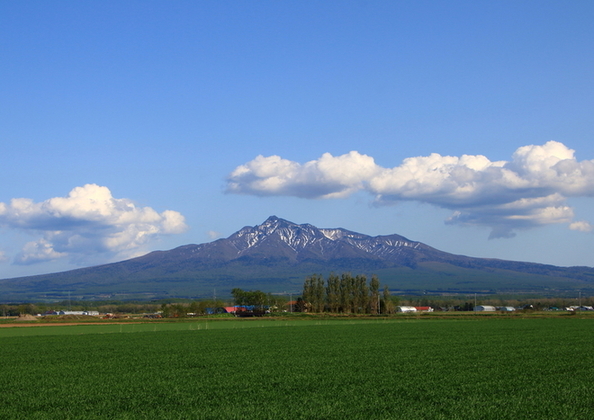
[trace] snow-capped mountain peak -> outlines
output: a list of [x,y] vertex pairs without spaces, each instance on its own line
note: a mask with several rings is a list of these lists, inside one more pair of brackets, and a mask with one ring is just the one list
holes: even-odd
[[396,235],[373,237],[339,228],[318,228],[309,224],[297,224],[271,215],[266,221],[259,225],[251,227],[246,227],[227,238],[236,249],[239,256],[259,252],[281,254],[290,258],[298,259],[315,257],[324,259],[331,258],[338,258],[342,253],[348,256],[373,257],[384,258],[399,252],[402,248],[417,249],[421,244]]

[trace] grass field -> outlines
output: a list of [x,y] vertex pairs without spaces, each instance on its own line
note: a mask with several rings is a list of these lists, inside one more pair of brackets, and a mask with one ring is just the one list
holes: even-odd
[[559,317],[538,319],[519,318],[345,320],[219,320],[171,323],[0,328],[0,419],[399,419],[594,419],[594,319]]

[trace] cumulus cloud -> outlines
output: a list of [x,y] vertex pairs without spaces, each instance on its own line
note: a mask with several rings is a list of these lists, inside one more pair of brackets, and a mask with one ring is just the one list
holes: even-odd
[[161,235],[181,233],[187,229],[184,218],[180,213],[169,210],[159,213],[149,207],[138,207],[128,198],[114,198],[107,187],[91,184],[73,189],[66,197],[56,197],[37,203],[30,199],[22,198],[12,199],[8,204],[0,202],[0,225],[15,229],[25,230],[40,235],[40,239],[27,243],[15,259],[16,264],[28,264],[60,258],[69,257],[74,260],[98,253],[105,253],[115,256],[128,256],[138,251],[138,248]]
[[44,261],[52,260],[65,257],[69,254],[62,252],[58,252],[54,249],[53,244],[44,238],[42,238],[37,241],[29,242],[24,246],[22,251],[15,257],[15,263],[22,265],[26,265]]
[[549,224],[566,223],[574,230],[588,230],[588,222],[573,222],[573,209],[566,204],[567,197],[594,196],[594,160],[576,161],[575,151],[556,141],[550,141],[542,145],[531,145],[518,148],[508,161],[493,161],[481,155],[443,156],[435,153],[428,156],[406,158],[398,167],[386,168],[376,165],[373,158],[353,151],[345,155],[334,157],[327,153],[317,160],[301,164],[277,156],[265,157],[261,156],[235,169],[227,179],[228,192],[259,195],[284,195],[308,198],[342,198],[363,189],[374,195],[376,205],[387,205],[405,201],[419,201],[454,211],[445,223],[473,226],[489,226],[492,230],[491,237],[512,237],[515,231]]
[[328,153],[323,154],[319,159],[302,164],[290,161],[277,156],[264,157],[260,155],[250,162],[238,167],[229,175],[227,189],[231,193],[250,194],[263,196],[278,195],[294,196],[304,198],[343,198],[358,190],[365,188],[366,181],[378,174],[379,168],[371,157],[353,151],[347,154],[335,157]]
[[571,223],[569,226],[570,229],[578,231],[587,232],[591,232],[594,230],[594,226],[593,226],[589,223],[585,221],[578,221]]

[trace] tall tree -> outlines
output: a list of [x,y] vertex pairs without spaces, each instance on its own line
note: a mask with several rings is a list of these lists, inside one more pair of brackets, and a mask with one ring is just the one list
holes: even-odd
[[302,297],[306,304],[312,312],[323,312],[324,308],[325,294],[323,277],[320,275],[313,275],[305,279]]
[[328,308],[330,312],[335,313],[339,312],[341,303],[340,296],[341,291],[340,286],[340,278],[333,273],[329,275],[327,280],[326,295],[326,300]]
[[375,315],[380,313],[380,283],[378,277],[375,275],[373,275],[370,281],[370,313]]
[[239,288],[235,288],[231,290],[232,297],[233,295],[235,305],[242,306],[247,305],[247,295],[245,291],[243,289]]
[[[339,312],[346,313],[369,313],[376,314],[381,313],[380,282],[377,276],[374,274],[368,284],[366,275],[361,274],[354,277],[349,273],[344,273],[339,277],[332,272],[327,279],[325,288],[324,285],[324,278],[320,275],[313,275],[306,278],[303,287],[303,304],[307,306],[311,311],[316,312],[329,311],[335,313]],[[389,291],[386,286],[384,293],[384,299],[389,299]],[[388,304],[384,302],[384,307]]]
[[312,303],[315,299],[314,285],[314,281],[313,276],[308,276],[303,283],[303,293],[300,295],[303,300],[304,309],[307,305],[311,311]]
[[367,312],[367,308],[369,299],[369,292],[367,284],[367,277],[364,275],[357,275],[355,278],[353,293],[353,313],[363,313]]
[[390,314],[394,312],[394,304],[391,298],[390,292],[388,286],[386,285],[384,286],[383,295],[383,313],[388,314]]
[[352,313],[353,303],[353,292],[354,280],[350,273],[342,273],[340,280],[340,307],[341,312],[346,313]]
[[313,278],[313,289],[314,301],[315,303],[313,309],[316,312],[324,312],[325,295],[324,280],[321,275],[318,275]]

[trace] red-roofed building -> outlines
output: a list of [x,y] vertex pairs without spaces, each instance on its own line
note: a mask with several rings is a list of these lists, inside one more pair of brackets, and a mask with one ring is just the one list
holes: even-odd
[[224,307],[224,310],[228,313],[235,314],[237,313],[246,311],[246,308],[241,306],[230,306],[228,307]]

